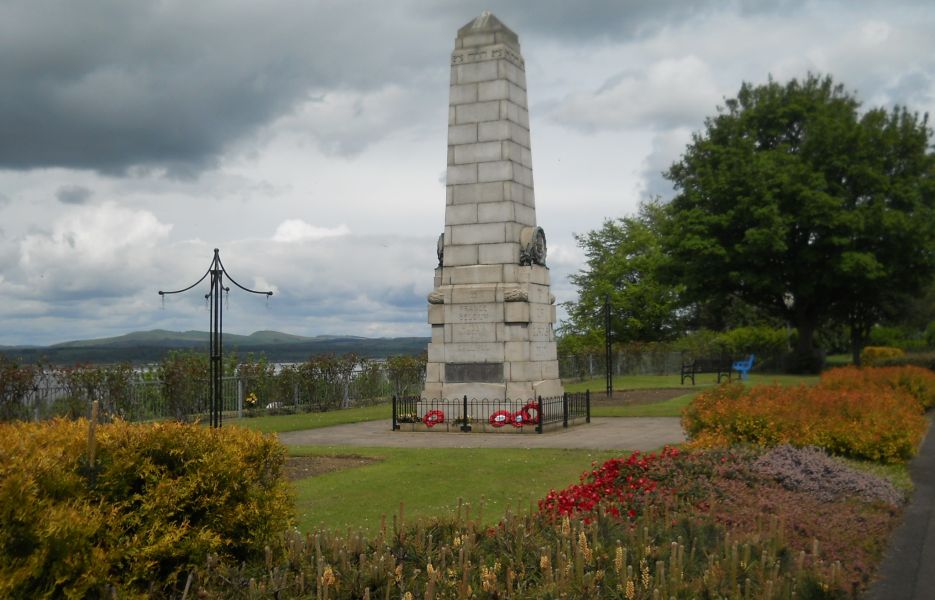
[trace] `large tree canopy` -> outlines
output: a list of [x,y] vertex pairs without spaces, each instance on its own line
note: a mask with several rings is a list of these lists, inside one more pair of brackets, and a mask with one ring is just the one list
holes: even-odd
[[654,202],[641,206],[638,216],[605,221],[600,229],[575,237],[586,256],[586,267],[569,278],[579,289],[579,301],[565,304],[570,319],[563,326],[563,335],[572,334],[591,341],[594,347],[603,342],[605,298],[609,300],[611,311],[611,334],[615,341],[662,341],[678,335],[678,287],[661,283],[656,274],[664,256],[658,231],[658,221],[663,215],[662,207]]
[[905,303],[907,297],[919,292],[935,273],[935,159],[929,146],[932,133],[925,118],[901,109],[873,109],[861,114],[858,101],[828,77],[809,76],[804,80],[755,86],[745,83],[692,140],[681,159],[666,173],[678,192],[669,205],[662,230],[669,257],[667,276],[685,286],[686,298],[700,302],[733,296],[793,325],[798,331],[797,353],[805,366],[814,358],[813,339],[818,326],[833,319],[851,326],[856,343],[874,320]]

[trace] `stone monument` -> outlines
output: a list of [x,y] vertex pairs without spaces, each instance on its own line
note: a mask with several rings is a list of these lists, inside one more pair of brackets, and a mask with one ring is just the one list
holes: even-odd
[[438,266],[435,271],[434,290],[429,294],[428,321],[432,327],[423,400],[467,400],[509,401],[521,404],[533,399],[560,396],[562,392],[553,327],[556,315],[546,260],[546,237],[536,221],[524,63],[517,35],[488,11],[458,30],[451,62],[445,228],[438,242]]

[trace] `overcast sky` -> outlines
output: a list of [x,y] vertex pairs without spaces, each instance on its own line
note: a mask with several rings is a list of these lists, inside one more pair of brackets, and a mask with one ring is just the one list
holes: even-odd
[[559,302],[576,298],[566,278],[583,265],[572,235],[598,228],[604,219],[632,214],[642,199],[673,194],[660,173],[681,155],[690,136],[745,81],[756,83],[829,73],[868,106],[905,105],[918,112],[935,112],[935,5],[930,1],[663,0],[589,1],[217,0],[180,1],[96,0],[0,0],[0,345],[44,344],[152,329],[208,329],[203,287],[162,303],[156,291],[186,287],[206,271],[216,246],[228,271],[243,285],[275,291],[271,300],[231,291],[224,330],[241,334],[268,328],[303,335],[428,336],[426,294],[431,292],[436,240],[444,221],[449,62],[456,30],[488,8],[519,35],[526,63],[538,224],[546,231],[554,292]]

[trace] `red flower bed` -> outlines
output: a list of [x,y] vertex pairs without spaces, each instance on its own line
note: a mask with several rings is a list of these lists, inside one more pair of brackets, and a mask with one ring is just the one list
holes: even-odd
[[[617,517],[636,518],[647,505],[656,503],[665,497],[675,495],[675,489],[667,486],[660,487],[660,483],[665,483],[668,466],[680,456],[679,449],[666,447],[659,455],[636,452],[625,458],[610,458],[600,467],[582,475],[580,484],[573,485],[560,491],[551,490],[545,498],[539,501],[540,512],[553,518],[581,513],[596,515],[598,511]],[[586,516],[584,521],[589,522],[591,517]]]

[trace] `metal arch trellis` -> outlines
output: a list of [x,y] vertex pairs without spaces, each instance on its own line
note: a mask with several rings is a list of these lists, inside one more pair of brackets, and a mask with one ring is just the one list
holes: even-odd
[[223,373],[222,349],[223,307],[220,294],[229,292],[230,288],[223,285],[224,276],[234,285],[244,291],[254,294],[264,295],[268,298],[273,295],[273,291],[261,291],[250,289],[240,284],[228,274],[219,256],[219,249],[215,248],[213,260],[205,274],[193,284],[178,290],[157,292],[163,299],[167,295],[182,293],[192,289],[203,281],[210,275],[210,292],[204,295],[210,310],[209,322],[210,326],[209,341],[211,386],[210,395],[210,426],[218,429],[221,425],[222,399],[222,390],[221,381]]

